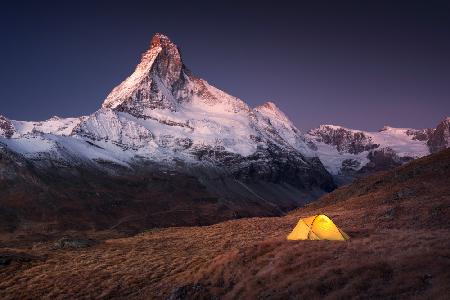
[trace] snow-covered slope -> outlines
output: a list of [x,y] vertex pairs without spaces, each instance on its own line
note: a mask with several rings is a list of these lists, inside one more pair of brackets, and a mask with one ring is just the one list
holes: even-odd
[[[334,125],[321,125],[320,127],[309,131],[306,137],[313,142],[317,149],[316,153],[329,172],[334,175],[345,175],[355,171],[367,171],[368,168],[376,169],[380,167],[380,164],[400,164],[415,158],[421,157],[430,154],[430,150],[427,144],[429,137],[433,132],[433,130],[418,130],[407,128],[395,128],[387,126],[377,132],[371,132],[356,130]],[[383,160],[379,159],[383,156]]]
[[28,121],[11,121],[16,133],[15,137],[19,137],[27,134],[40,133],[45,133],[59,135],[67,136],[71,135],[73,130],[80,122],[87,117],[69,118],[62,118],[55,116],[45,121],[34,122]]

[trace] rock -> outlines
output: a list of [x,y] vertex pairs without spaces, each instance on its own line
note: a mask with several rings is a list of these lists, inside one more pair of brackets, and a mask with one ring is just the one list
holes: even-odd
[[91,247],[94,243],[94,241],[89,239],[80,239],[67,237],[63,237],[57,241],[53,245],[55,249],[71,249],[86,248]]
[[0,253],[0,267],[5,267],[13,263],[13,262],[18,263],[26,263],[30,262],[34,260],[42,260],[42,258],[25,253],[21,252],[9,252],[5,253]]
[[380,145],[375,144],[370,137],[366,136],[365,132],[350,130],[336,126],[322,125],[318,128],[311,131],[310,130],[310,134],[319,137],[321,142],[327,144],[336,146],[337,150],[340,152],[347,152],[352,154],[356,154],[377,148]]
[[2,267],[6,266],[10,264],[12,260],[10,257],[4,257],[0,256],[0,267]]
[[13,135],[15,131],[14,127],[10,120],[5,117],[0,115],[0,138],[2,135],[6,137],[7,138],[11,138]]
[[205,299],[209,299],[213,300],[218,298],[212,296],[204,285],[200,284],[190,284],[173,289],[171,293],[168,298],[168,300],[177,300],[188,299],[190,295],[196,294],[194,295],[202,294],[202,295]]
[[430,137],[427,143],[431,153],[436,153],[442,150],[450,147],[450,117],[448,117],[440,123],[439,124],[436,128],[436,129]]

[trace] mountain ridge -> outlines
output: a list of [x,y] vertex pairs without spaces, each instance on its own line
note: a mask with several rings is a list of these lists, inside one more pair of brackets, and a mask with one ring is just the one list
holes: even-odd
[[[272,102],[266,102],[250,110],[258,114],[272,127],[279,125],[282,130],[278,129],[276,135],[289,133],[282,138],[292,144],[297,144],[297,148],[301,148],[301,153],[311,157],[318,156],[329,172],[335,176],[345,172],[349,165],[352,171],[358,171],[370,162],[370,155],[373,155],[374,151],[380,153],[386,150],[400,157],[405,157],[405,161],[426,155],[449,147],[449,117],[446,118],[437,125],[438,130],[430,129],[397,128],[389,126],[385,126],[377,132],[373,132],[348,128],[343,126],[328,124],[321,125],[317,128],[309,130],[306,134],[302,134],[276,105]],[[3,116],[0,117],[0,135],[7,139],[11,139],[25,137],[29,138],[34,135],[51,134],[69,136],[76,134],[93,139],[100,138],[91,135],[86,127],[89,123],[97,117],[104,117],[109,115],[112,121],[120,119],[118,115],[108,108],[103,108],[89,116],[84,116],[76,118],[61,118],[56,116],[44,121],[21,121],[11,120]],[[146,129],[135,122],[131,121],[133,130],[141,146],[146,146],[145,138],[149,138],[153,135]],[[395,135],[407,140],[405,148],[417,147],[411,152],[405,153],[395,148]],[[159,123],[168,125],[192,129],[187,122],[178,122],[167,119],[152,118]],[[387,135],[392,133],[394,140],[389,142],[377,143],[372,140],[374,136]],[[321,144],[331,145],[335,149],[327,149],[325,156],[321,156],[317,146]],[[128,144],[117,140],[115,145],[122,145],[136,150],[139,146],[132,141]],[[337,166],[333,166],[333,162],[327,162],[326,156],[331,156],[341,158]],[[181,139],[175,143],[188,145],[192,143],[190,139]],[[341,139],[345,139],[342,134],[347,136],[348,141],[343,143]],[[401,164],[404,159],[397,159],[396,165]],[[353,166],[346,159],[357,161]],[[364,151],[364,158],[356,156]],[[112,127],[119,128],[123,125],[117,125]],[[97,128],[104,128],[103,124]],[[350,157],[344,158],[347,154]]]

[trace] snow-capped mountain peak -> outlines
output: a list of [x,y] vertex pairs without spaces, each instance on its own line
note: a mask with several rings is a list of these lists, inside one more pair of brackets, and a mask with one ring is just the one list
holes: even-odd
[[183,68],[183,64],[180,52],[177,46],[166,36],[162,34],[158,33],[153,36],[151,43],[151,49],[155,48],[157,49],[161,48],[161,51],[159,51],[158,56],[154,63],[154,70],[159,76],[163,81],[166,87],[172,87],[180,78],[181,73]]
[[190,110],[194,107],[203,107],[202,109],[213,112],[232,112],[236,113],[242,111],[250,112],[249,108],[243,101],[224,92],[208,84],[205,80],[195,77],[184,65],[178,48],[167,36],[160,34],[155,34],[150,44],[150,48],[142,57],[141,61],[132,74],[109,94],[101,107],[110,108],[122,112],[126,112],[136,117],[143,118],[152,118],[161,110],[176,112],[182,110]]
[[142,113],[143,108],[168,108],[172,110],[176,110],[176,101],[171,94],[176,87],[175,86],[182,76],[183,65],[180,53],[177,46],[165,35],[157,33],[153,37],[150,43],[150,48],[143,54],[140,62],[132,74],[118,86],[114,88],[103,103],[102,107],[123,110],[135,110],[139,113]]

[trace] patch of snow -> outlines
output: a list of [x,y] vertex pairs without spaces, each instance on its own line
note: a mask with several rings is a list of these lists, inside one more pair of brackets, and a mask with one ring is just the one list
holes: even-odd
[[416,158],[428,155],[430,154],[426,141],[413,140],[413,137],[407,134],[407,131],[413,130],[409,128],[401,128],[385,127],[385,130],[378,132],[367,132],[366,134],[371,137],[375,144],[380,144],[382,148],[389,147],[401,157],[409,157]]
[[367,157],[369,151],[365,151],[357,154],[353,154],[346,152],[339,152],[335,146],[323,143],[324,142],[315,142],[317,149],[315,153],[329,173],[334,175],[338,175],[341,171],[342,163],[346,160],[350,159],[358,161],[360,163],[360,167],[357,168],[357,170],[368,163],[370,161]]
[[8,139],[4,138],[0,138],[0,141],[5,144],[9,148],[16,152],[26,156],[32,156],[37,153],[44,152],[49,152],[55,149],[55,143],[41,135],[26,135],[19,138],[12,138]]
[[13,120],[11,121],[16,131],[14,137],[19,137],[22,135],[30,134],[34,132],[48,133],[58,135],[65,135],[67,136],[71,134],[73,130],[80,122],[87,117],[69,118],[57,118],[53,117],[48,120],[44,121],[35,121],[37,122],[29,121],[19,121]]

